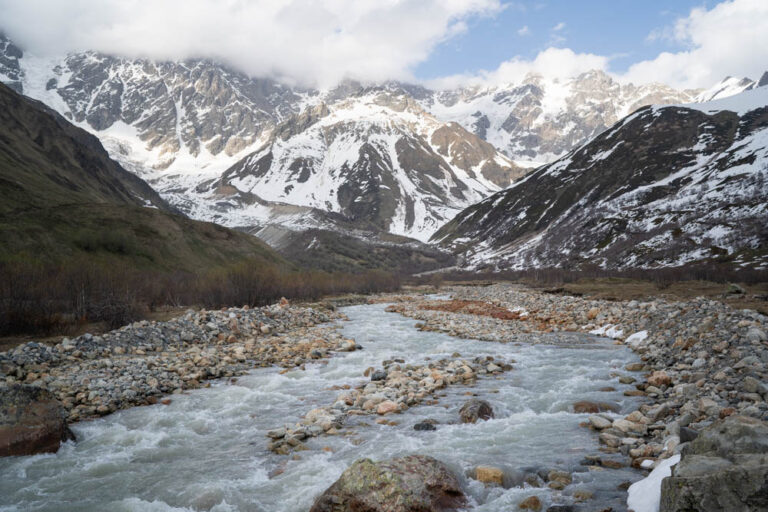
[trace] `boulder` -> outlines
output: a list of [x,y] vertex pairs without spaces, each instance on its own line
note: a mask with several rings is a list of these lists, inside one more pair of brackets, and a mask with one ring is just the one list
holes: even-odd
[[469,400],[460,408],[459,413],[462,423],[474,423],[479,419],[487,420],[494,417],[494,413],[492,407],[487,401],[473,398]]
[[647,379],[648,384],[656,387],[667,386],[671,385],[672,379],[667,375],[665,371],[661,370],[658,371],[654,371]]
[[475,469],[475,480],[489,484],[503,485],[504,481],[504,472],[500,468],[489,466],[477,466]]
[[422,455],[412,455],[373,463],[370,459],[361,459],[352,464],[333,485],[317,498],[309,512],[414,512],[431,511],[440,512],[458,509],[466,505],[466,498],[460,488],[458,480],[443,463],[431,457]]
[[536,512],[540,511],[542,506],[540,499],[536,496],[530,496],[524,500],[519,503],[518,508],[524,510],[530,510]]
[[662,480],[660,512],[680,512],[694,510],[705,510],[715,512],[754,512],[768,510],[768,423],[754,418],[743,416],[730,416],[702,430],[696,438],[682,450],[681,462],[672,470],[672,476]]
[[580,414],[585,413],[591,414],[608,411],[615,412],[619,412],[619,405],[603,402],[578,401],[573,404],[574,413]]
[[61,443],[68,440],[74,440],[74,436],[67,426],[65,411],[60,402],[48,391],[37,387],[17,385],[6,387],[0,387],[0,456],[30,455],[57,452]]

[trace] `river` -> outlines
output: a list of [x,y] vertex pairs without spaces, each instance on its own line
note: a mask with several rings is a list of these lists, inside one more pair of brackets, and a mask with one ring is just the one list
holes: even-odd
[[[353,461],[364,456],[375,460],[413,453],[427,454],[446,462],[461,479],[475,511],[509,511],[526,496],[537,494],[546,504],[570,502],[573,491],[583,488],[594,493],[591,508],[604,504],[621,511],[625,494],[616,487],[622,482],[641,478],[633,469],[591,470],[579,463],[588,455],[598,454],[597,434],[579,425],[588,415],[567,412],[570,405],[579,400],[616,402],[624,413],[637,407],[637,398],[625,398],[615,375],[638,358],[626,347],[591,335],[572,335],[573,343],[543,344],[496,343],[462,339],[439,333],[417,331],[414,320],[384,311],[385,304],[344,307],[350,321],[341,323],[342,332],[365,349],[335,355],[330,360],[280,374],[278,369],[257,369],[233,382],[221,380],[206,388],[172,396],[172,404],[141,407],[120,411],[100,419],[71,425],[79,442],[64,444],[57,454],[0,459],[0,511],[307,511],[316,496],[333,483]],[[359,384],[367,367],[380,367],[382,360],[400,358],[411,364],[450,356],[457,351],[464,358],[491,355],[505,360],[514,359],[515,369],[499,377],[482,377],[472,387],[456,386],[445,389],[438,405],[420,405],[393,417],[400,425],[378,425],[369,417],[360,417],[347,435],[322,436],[308,441],[309,450],[296,453],[296,457],[275,455],[267,450],[266,430],[297,422],[311,408],[332,403],[339,391],[329,389],[332,385]],[[558,492],[543,488],[488,488],[468,477],[476,465],[499,466],[514,475],[522,469],[563,468],[573,472],[574,485]],[[492,403],[496,418],[476,424],[457,424],[458,410],[469,391]],[[429,417],[440,422],[436,431],[415,431],[412,425]],[[612,392],[599,391],[607,385],[617,389]]]

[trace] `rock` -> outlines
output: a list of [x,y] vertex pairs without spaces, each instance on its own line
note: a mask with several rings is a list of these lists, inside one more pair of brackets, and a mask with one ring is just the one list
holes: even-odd
[[459,413],[462,423],[474,423],[479,419],[487,420],[494,417],[494,413],[490,404],[484,400],[474,398],[469,400],[460,408]]
[[571,475],[567,472],[558,470],[552,470],[548,473],[549,487],[556,490],[561,490],[572,483],[572,479]]
[[540,499],[536,496],[531,496],[519,503],[518,508],[525,510],[531,510],[537,512],[541,510],[542,505]]
[[390,400],[386,400],[378,404],[376,412],[380,415],[383,415],[395,412],[398,410],[398,405],[394,402]]
[[679,438],[681,443],[689,442],[695,440],[698,436],[698,432],[692,428],[686,427],[680,427]]
[[387,376],[388,375],[386,371],[379,369],[372,372],[371,377],[371,381],[381,381],[386,380]]
[[436,427],[434,422],[429,420],[425,420],[414,425],[414,430],[419,431],[432,431],[436,430]]
[[0,388],[0,456],[30,455],[42,453],[50,453],[58,451],[61,442],[76,439],[67,426],[65,419],[65,412],[60,402],[49,392],[38,387],[15,385]]
[[638,371],[642,371],[645,365],[643,363],[638,362],[634,363],[631,363],[625,366],[626,371],[631,371],[635,372]]
[[701,431],[698,437],[683,449],[681,461],[672,471],[672,476],[662,480],[660,512],[685,512],[693,510],[703,510],[715,512],[755,512],[768,510],[768,423],[757,419],[743,416],[730,416],[723,420],[719,420]]
[[320,496],[315,501],[309,512],[417,512],[430,511],[441,512],[458,509],[466,505],[466,498],[460,488],[458,480],[443,463],[431,457],[422,455],[412,455],[376,462],[366,459],[358,460],[343,473],[339,479]]
[[490,466],[477,466],[475,469],[475,479],[481,482],[500,485],[503,485],[504,474],[502,470],[498,468]]
[[591,415],[588,419],[592,427],[598,430],[609,428],[612,426],[612,422],[607,419],[597,415]]
[[608,403],[600,402],[601,403],[586,401],[574,402],[573,407],[574,413],[580,414],[585,413],[593,414],[595,413],[609,411],[618,412],[619,408],[617,405]]
[[670,377],[662,370],[658,370],[660,371],[655,371],[649,376],[647,380],[649,384],[656,387],[667,386],[671,385],[672,381]]

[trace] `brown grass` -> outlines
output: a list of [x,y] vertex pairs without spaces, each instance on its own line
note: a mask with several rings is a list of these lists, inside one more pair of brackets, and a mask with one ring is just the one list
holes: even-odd
[[496,306],[492,304],[480,301],[464,300],[452,300],[448,301],[434,302],[421,305],[418,309],[467,314],[490,317],[503,320],[520,320],[520,312],[514,312],[504,308]]

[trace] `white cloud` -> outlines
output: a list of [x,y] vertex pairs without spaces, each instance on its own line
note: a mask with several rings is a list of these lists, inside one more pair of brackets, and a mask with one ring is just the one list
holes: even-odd
[[610,58],[603,56],[586,53],[577,53],[570,49],[564,48],[549,48],[539,53],[533,60],[528,60],[518,57],[505,61],[495,70],[470,74],[456,75],[435,80],[429,81],[428,85],[441,89],[472,85],[496,85],[510,83],[519,83],[530,73],[535,73],[549,79],[562,79],[575,76],[581,73],[591,70],[607,70]]
[[[685,46],[684,50],[676,52],[663,52],[653,59],[635,63],[625,72],[612,71],[610,65],[612,60],[627,55],[615,54],[609,56],[575,52],[571,49],[550,47],[542,51],[533,59],[517,57],[502,63],[494,70],[482,70],[476,73],[451,76],[428,82],[434,87],[447,88],[463,85],[496,85],[502,83],[519,83],[528,72],[535,72],[551,78],[567,78],[592,69],[599,69],[607,72],[619,80],[639,84],[658,82],[681,88],[708,88],[728,75],[758,79],[768,68],[768,0],[727,0],[708,10],[704,8],[693,9],[688,16],[678,19],[672,26],[655,29],[648,37],[648,41],[663,41]],[[565,23],[559,23],[553,27],[549,45],[557,45],[565,41],[560,35]]]
[[372,81],[410,78],[412,69],[427,58],[436,45],[467,29],[465,21],[469,17],[496,13],[503,8],[499,0],[390,0],[372,1],[350,0],[86,0],[0,0],[0,28],[23,47],[42,53],[95,49],[103,52],[133,57],[142,56],[157,59],[178,59],[192,57],[207,57],[226,61],[252,75],[273,76],[290,82],[311,85],[328,85],[342,78],[353,78]]
[[[437,45],[468,30],[471,17],[493,15],[506,8],[523,11],[526,5],[498,0],[99,0],[0,0],[0,28],[20,44],[41,53],[91,49],[122,55],[168,59],[207,57],[224,61],[255,76],[272,76],[290,83],[325,86],[347,77],[371,82],[391,79],[412,80],[412,69],[427,59]],[[648,35],[648,42],[668,42],[684,49],[662,53],[652,59],[633,64],[626,72],[612,73],[616,78],[637,83],[662,82],[678,87],[709,87],[728,75],[758,77],[768,68],[768,0],[726,0],[709,9],[698,7],[669,27],[660,27]],[[497,68],[431,80],[428,85],[439,86],[519,82],[530,71],[553,77],[568,77],[594,68],[609,71],[612,57],[557,48],[565,43],[566,22],[559,22],[550,29],[547,48],[530,60],[518,56],[501,63]],[[527,24],[516,31],[521,36],[532,33]]]
[[727,75],[749,76],[756,80],[768,67],[768,0],[731,0],[719,4],[708,10],[704,8],[693,9],[687,17],[679,19],[673,26],[655,31],[648,38],[652,40],[663,39],[684,45],[687,49],[677,52],[663,52],[653,59],[636,63],[621,77],[626,80],[642,83],[657,81],[680,87],[709,87]]

